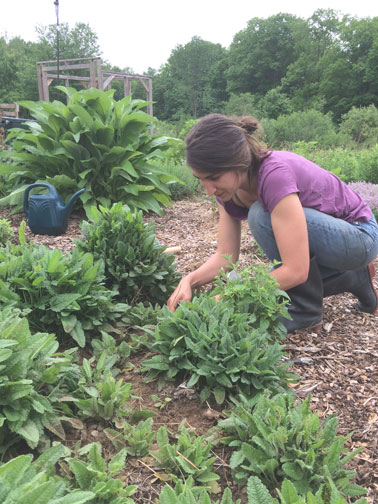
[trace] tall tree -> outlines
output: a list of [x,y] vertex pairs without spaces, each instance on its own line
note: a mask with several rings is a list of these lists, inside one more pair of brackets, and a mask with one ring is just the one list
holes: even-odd
[[269,90],[278,86],[286,72],[289,65],[293,63],[298,57],[297,48],[297,34],[305,22],[295,16],[288,14],[279,14],[266,19],[254,18],[249,21],[246,29],[236,34],[230,47],[228,55],[229,67],[226,71],[227,81],[227,91],[236,93],[245,92],[263,95]]

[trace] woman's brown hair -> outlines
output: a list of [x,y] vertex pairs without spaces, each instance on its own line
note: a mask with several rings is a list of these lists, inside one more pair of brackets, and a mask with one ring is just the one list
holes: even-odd
[[238,170],[247,171],[250,179],[256,176],[261,163],[270,153],[264,150],[256,137],[256,133],[260,126],[259,122],[252,117],[248,116],[238,118],[225,116],[220,114],[211,114],[204,117],[193,127],[185,138],[186,146],[186,157],[188,165],[198,171],[216,174],[231,170]]

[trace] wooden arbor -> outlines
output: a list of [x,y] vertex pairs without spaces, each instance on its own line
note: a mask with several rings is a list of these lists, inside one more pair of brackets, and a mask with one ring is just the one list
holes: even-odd
[[[135,80],[140,82],[146,91],[146,97],[148,101],[152,101],[152,77],[143,75],[136,75],[102,70],[101,65],[101,58],[98,57],[94,58],[82,58],[59,60],[59,67],[56,60],[37,62],[37,70],[39,94],[40,101],[49,101],[49,87],[53,80],[57,78],[64,79],[66,86],[69,86],[69,81],[80,81],[84,88],[94,87],[101,90],[110,89],[112,80],[123,80],[124,84],[124,95],[127,96],[131,94],[131,81]],[[147,106],[147,111],[151,116],[153,113],[152,104]],[[78,71],[84,75],[77,75]]]

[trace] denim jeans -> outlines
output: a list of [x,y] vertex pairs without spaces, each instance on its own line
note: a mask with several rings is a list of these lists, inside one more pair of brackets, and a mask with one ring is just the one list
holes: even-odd
[[[378,226],[374,216],[368,223],[362,222],[349,223],[343,220],[313,209],[304,207],[308,231],[310,255],[315,256],[323,279],[338,273],[349,270],[355,270],[368,265],[378,254]],[[269,212],[265,212],[258,200],[249,208],[248,222],[252,235],[270,260],[281,260],[273,232]]]

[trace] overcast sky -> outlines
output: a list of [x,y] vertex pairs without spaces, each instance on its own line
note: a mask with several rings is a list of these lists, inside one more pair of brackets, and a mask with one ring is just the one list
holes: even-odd
[[[310,17],[319,8],[331,8],[345,14],[360,18],[378,16],[378,2],[374,0],[290,0],[283,1],[273,0],[260,1],[242,0],[64,0],[59,0],[59,23],[68,23],[71,29],[78,22],[88,23],[93,31],[98,35],[98,42],[102,52],[103,59],[122,68],[129,67],[136,73],[142,73],[150,67],[157,69],[166,62],[175,46],[189,42],[193,36],[198,36],[205,40],[220,44],[228,48],[237,32],[246,28],[248,20],[254,17],[265,18],[283,12],[293,14],[304,19]],[[0,36],[19,36],[26,40],[36,41],[35,26],[40,25],[44,26],[56,23],[56,13],[54,0],[2,0],[4,4],[0,14]]]

